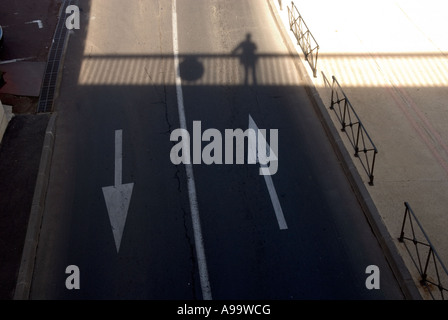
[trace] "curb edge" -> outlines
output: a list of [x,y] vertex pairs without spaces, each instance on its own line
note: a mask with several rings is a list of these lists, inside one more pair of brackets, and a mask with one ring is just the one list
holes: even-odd
[[54,144],[55,140],[55,136],[57,113],[53,113],[50,118],[47,126],[40,161],[37,178],[27,229],[22,255],[20,267],[18,274],[13,300],[28,300],[30,292],[32,278],[34,270],[35,258],[40,233],[40,229],[43,216],[44,206],[47,188],[50,174],[50,170]]

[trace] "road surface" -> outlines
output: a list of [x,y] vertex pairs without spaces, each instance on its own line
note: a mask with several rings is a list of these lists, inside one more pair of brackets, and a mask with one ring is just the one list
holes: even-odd
[[[81,28],[70,33],[55,110],[58,114],[53,160],[30,295],[31,299],[146,299],[150,300],[235,299],[403,299],[403,294],[347,180],[304,87],[305,81],[295,66],[273,18],[267,1],[251,0],[215,1],[119,0],[97,1],[80,0]],[[238,144],[232,149],[226,144],[225,131],[255,127],[265,130],[265,140],[276,153],[278,167],[269,175],[260,175],[261,163],[251,163],[246,141],[242,163],[236,163]],[[172,137],[173,132],[189,133],[191,162],[176,164],[172,162],[173,148],[187,145]],[[366,268],[372,265],[379,267],[380,289],[368,289]],[[68,266],[77,266],[79,278],[75,279]],[[205,164],[211,158],[224,163]],[[236,154],[227,158],[231,149]]]

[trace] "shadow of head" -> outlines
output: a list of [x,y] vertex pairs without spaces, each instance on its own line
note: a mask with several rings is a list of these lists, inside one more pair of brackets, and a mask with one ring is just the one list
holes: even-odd
[[179,70],[181,79],[187,81],[196,81],[200,79],[203,75],[204,73],[204,67],[202,63],[194,56],[189,56],[191,57],[186,57],[179,65]]

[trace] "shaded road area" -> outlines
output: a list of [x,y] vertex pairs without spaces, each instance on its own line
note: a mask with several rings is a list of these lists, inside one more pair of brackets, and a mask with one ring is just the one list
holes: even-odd
[[[308,94],[303,76],[295,66],[273,19],[267,1],[150,1],[130,2],[116,1],[99,2],[79,1],[84,27],[70,36],[59,99],[55,104],[58,115],[54,155],[30,295],[31,299],[170,299],[193,300],[207,298],[226,299],[404,299],[404,294],[356,198]],[[206,164],[204,159],[215,158],[219,163],[219,149],[224,150],[217,137],[228,129],[248,129],[251,118],[259,128],[278,130],[278,171],[268,179],[259,174],[259,164],[245,162],[229,164]],[[193,168],[171,162],[170,155],[176,142],[171,139],[171,132],[183,126],[192,136]],[[132,184],[132,190],[118,195],[127,201],[112,206],[103,189],[113,186],[117,189],[124,184]],[[366,268],[372,264],[381,270],[381,288],[374,291],[366,286]],[[66,286],[66,267],[76,265],[81,273],[81,289],[71,290]],[[257,50],[249,49],[251,58],[242,60],[231,51],[249,35]],[[244,70],[254,69],[252,82]],[[202,134],[206,129],[215,139]],[[124,226],[115,227],[119,218]],[[279,223],[282,216],[287,224]],[[200,227],[195,218],[199,214]]]

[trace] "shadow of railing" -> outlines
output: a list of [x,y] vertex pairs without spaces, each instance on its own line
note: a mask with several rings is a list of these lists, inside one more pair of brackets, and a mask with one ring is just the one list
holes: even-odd
[[[423,285],[434,300],[438,300],[434,293],[434,287],[438,289],[439,296],[441,300],[445,300],[445,295],[448,290],[446,286],[442,283],[448,279],[448,272],[442,261],[436,251],[425,232],[422,226],[408,203],[405,201],[405,211],[400,236],[398,240],[403,243],[418,271],[420,277],[419,281]],[[406,243],[412,243],[415,250],[414,256]],[[405,226],[408,226],[410,235],[406,237],[405,232]],[[418,229],[415,228],[414,221],[416,224]],[[424,240],[419,240],[422,236]],[[419,236],[415,233],[420,232]],[[445,280],[441,278],[445,276]],[[428,252],[422,252],[426,250]]]
[[309,64],[313,72],[313,76],[316,77],[317,75],[317,64],[319,45],[310,31],[298,10],[293,1],[291,1],[291,9],[288,5],[288,17],[290,30],[292,31],[297,41],[297,43],[301,48],[305,56],[305,59]]
[[341,126],[341,131],[345,132],[355,152],[354,156],[360,159],[360,161],[369,178],[369,184],[373,185],[374,176],[373,173],[376,159],[377,149],[361,121],[337,80],[333,75],[331,84],[322,71],[323,78],[326,85],[331,88],[331,100],[329,109],[334,110],[336,116]]
[[[85,55],[82,59],[79,78],[80,85],[146,85],[161,84],[166,85],[175,84],[173,55],[168,53],[162,54],[109,54]],[[178,55],[180,74],[184,85],[239,85],[245,81],[245,66],[241,62],[241,55],[234,54],[230,53],[187,53]],[[290,72],[290,54],[263,52],[255,54],[256,81],[258,85],[292,86],[299,83],[295,75]],[[229,70],[229,72],[223,72],[219,70]]]

